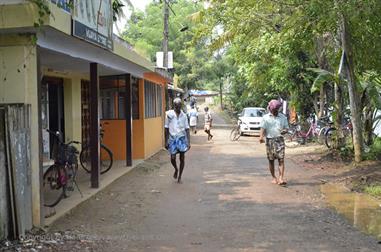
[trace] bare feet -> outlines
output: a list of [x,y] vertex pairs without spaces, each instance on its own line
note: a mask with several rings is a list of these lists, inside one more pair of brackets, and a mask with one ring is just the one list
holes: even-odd
[[174,179],[177,179],[178,174],[178,170],[175,170],[175,172],[173,176]]
[[177,182],[178,184],[182,184],[182,181],[180,177]]
[[273,179],[271,183],[276,184],[278,184],[278,182],[277,178],[273,178]]
[[284,186],[288,183],[282,179],[281,179],[278,181],[278,185]]

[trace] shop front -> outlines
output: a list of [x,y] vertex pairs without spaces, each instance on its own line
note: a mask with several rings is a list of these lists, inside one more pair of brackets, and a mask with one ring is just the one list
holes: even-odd
[[[31,207],[33,226],[42,226],[44,222],[43,196],[41,192],[44,169],[53,163],[52,157],[54,138],[46,130],[59,131],[65,142],[73,140],[81,142],[76,148],[81,149],[82,145],[90,145],[92,155],[90,185],[96,189],[102,181],[99,173],[100,133],[100,123],[105,131],[103,141],[112,151],[116,160],[124,160],[126,166],[131,166],[134,159],[143,159],[155,153],[163,147],[163,136],[164,92],[167,81],[154,72],[153,64],[133,51],[127,43],[111,34],[95,34],[100,38],[107,35],[107,43],[103,46],[72,33],[72,15],[68,11],[53,4],[50,5],[53,18],[49,18],[45,26],[36,30],[33,26],[36,16],[30,13],[35,7],[31,8],[32,3],[18,3],[4,6],[2,10],[6,21],[0,24],[0,51],[2,66],[0,85],[0,105],[23,104],[28,105],[28,129],[30,129],[30,171]],[[76,28],[81,28],[80,19],[75,19]],[[160,80],[154,79],[155,74]],[[14,18],[20,16],[19,20]]]

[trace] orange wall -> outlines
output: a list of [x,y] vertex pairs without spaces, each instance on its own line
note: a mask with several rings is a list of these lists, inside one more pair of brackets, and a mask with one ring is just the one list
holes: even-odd
[[161,85],[164,85],[170,81],[166,79],[160,75],[156,73],[152,72],[153,73],[149,72],[151,73],[144,73],[143,77],[147,80]]
[[162,149],[163,145],[163,141],[164,137],[163,132],[164,132],[163,125],[163,121],[161,117],[159,117],[155,118],[145,119],[144,127],[145,129],[145,156],[146,158],[152,155]]
[[[163,147],[164,137],[164,131],[163,127],[164,117],[144,119],[144,113],[145,109],[144,104],[144,80],[140,78],[139,85],[139,108],[140,120],[133,120],[132,130],[133,140],[133,159],[141,159],[149,157],[158,151]],[[112,150],[115,160],[126,160],[126,125],[124,120],[102,120],[102,122],[108,122],[108,125],[104,125],[105,133],[103,142]],[[167,80],[155,73],[148,73],[143,75],[145,79],[164,86]],[[163,117],[164,115],[165,101],[164,90],[163,88],[162,98],[163,96]]]
[[124,120],[101,120],[102,123],[107,122],[108,124],[104,126],[105,133],[103,138],[103,142],[106,146],[110,148],[113,153],[114,160],[125,160],[126,158],[126,125]]
[[133,159],[144,159],[145,155],[144,144],[144,120],[140,119],[142,120],[133,120],[133,150],[132,148],[133,155]]
[[159,150],[164,146],[164,120],[166,103],[165,96],[165,87],[169,80],[156,73],[146,73],[142,76],[147,80],[155,83],[163,87],[162,92],[162,110],[163,112],[161,117],[154,118],[144,119],[145,130],[146,134],[150,134],[155,140],[155,142],[147,142],[151,146],[146,146],[145,151],[145,156],[147,157],[153,154]]
[[[126,124],[125,120],[101,120],[102,122],[106,122],[109,124],[104,126],[105,132],[103,143],[112,150],[113,154],[114,160],[126,160]],[[132,159],[144,159],[144,133],[143,120],[133,120],[133,133],[132,131],[133,137],[133,145],[132,150],[133,154]]]

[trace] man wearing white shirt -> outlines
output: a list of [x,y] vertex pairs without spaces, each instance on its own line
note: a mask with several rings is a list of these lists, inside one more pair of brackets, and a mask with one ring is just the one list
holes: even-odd
[[189,120],[189,124],[192,132],[195,134],[197,133],[197,125],[198,117],[198,113],[196,109],[193,104],[193,106],[191,106],[191,108],[188,113]]
[[[185,152],[190,149],[190,136],[188,120],[187,116],[181,109],[182,104],[180,97],[173,100],[174,110],[170,110],[166,112],[165,123],[165,147],[169,152],[171,156],[171,162],[175,170],[173,177],[177,179],[178,183],[181,183],[181,178],[183,171],[185,163]],[[180,170],[178,169],[176,159],[176,154],[180,153]]]
[[[286,181],[284,179],[284,173],[285,167],[284,163],[285,151],[285,147],[283,135],[286,133],[288,128],[289,128],[286,116],[278,112],[282,105],[283,104],[277,100],[270,100],[268,107],[269,113],[264,116],[260,126],[261,129],[260,134],[259,143],[265,143],[264,137],[266,137],[266,147],[267,157],[269,161],[269,169],[271,174],[273,178],[272,183],[282,185],[286,185]],[[274,160],[278,158],[279,168],[279,178],[275,177],[274,164]]]

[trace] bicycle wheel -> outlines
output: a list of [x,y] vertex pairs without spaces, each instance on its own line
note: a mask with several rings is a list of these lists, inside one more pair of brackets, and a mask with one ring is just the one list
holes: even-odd
[[[113,162],[113,155],[110,149],[106,146],[102,144],[101,143],[100,158],[100,174],[104,174],[105,173],[109,170],[111,169]],[[85,171],[86,170],[89,174],[91,171],[91,163],[90,148],[87,146],[82,149],[82,150],[80,154],[80,161],[81,165]]]
[[239,127],[234,127],[231,132],[230,135],[230,140],[233,141],[237,141],[240,137],[241,134],[240,133]]
[[297,134],[294,132],[287,132],[287,133],[283,135],[285,144],[286,147],[290,148],[294,148],[298,146],[299,144],[299,142],[297,138]]
[[113,155],[110,149],[106,146],[102,144],[101,143],[100,160],[100,173],[103,174],[110,170],[112,166],[113,162]]
[[89,146],[84,146],[80,154],[80,163],[83,168],[86,172],[90,173],[91,169],[91,161],[90,150]]
[[325,144],[325,133],[327,129],[328,128],[324,127],[320,129],[317,136],[317,140],[319,144]]
[[55,165],[51,165],[44,174],[43,177],[43,188],[44,206],[51,207],[53,207],[57,205],[63,197],[64,195],[64,186],[66,182],[66,173],[65,169],[60,166]]
[[336,136],[335,131],[336,133],[336,129],[335,128],[331,128],[327,130],[325,134],[325,144],[328,148],[332,148],[334,145],[335,140]]
[[63,186],[64,196],[66,198],[70,196],[74,190],[75,180],[78,168],[78,163],[73,163],[75,164],[67,165],[66,164],[67,178],[67,182],[65,186]]

